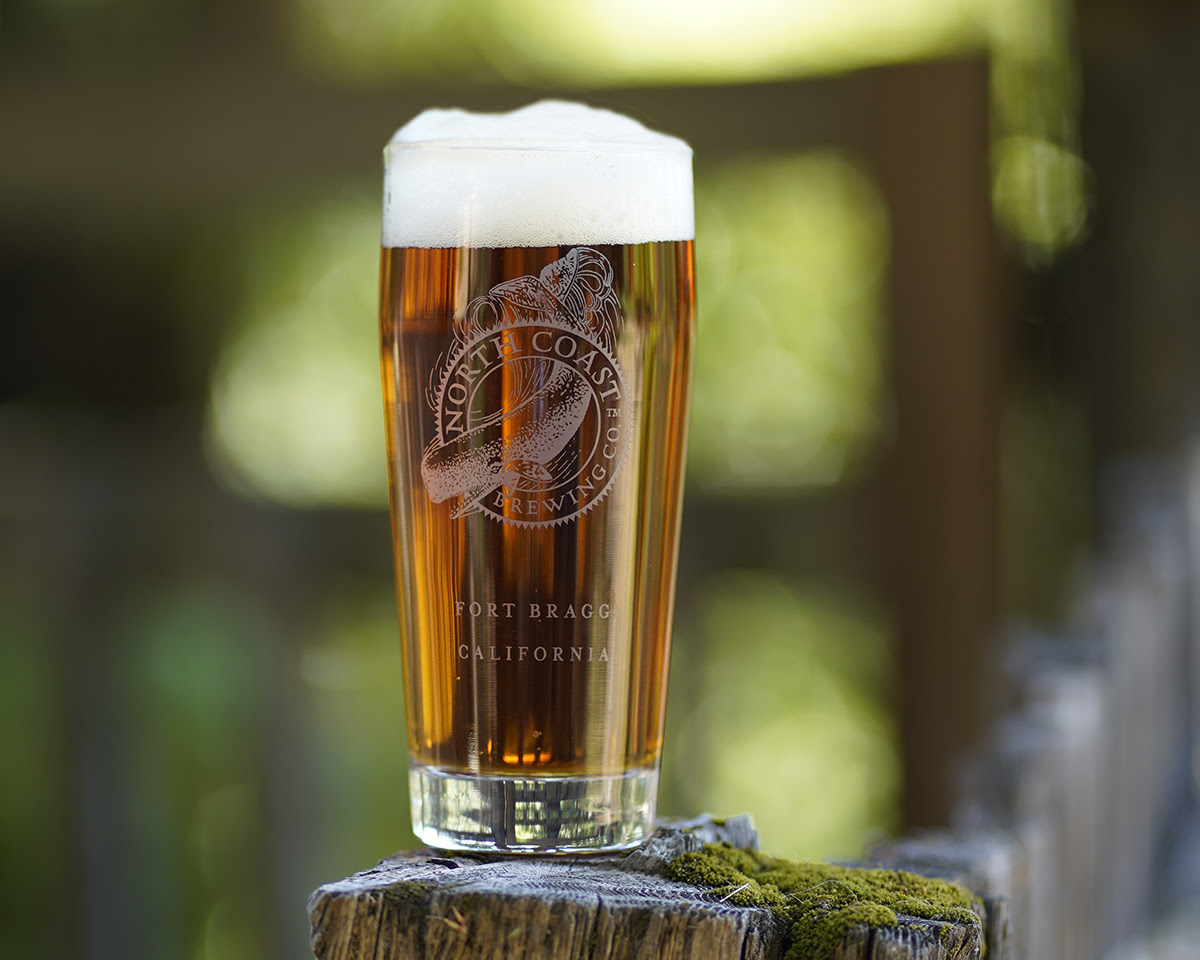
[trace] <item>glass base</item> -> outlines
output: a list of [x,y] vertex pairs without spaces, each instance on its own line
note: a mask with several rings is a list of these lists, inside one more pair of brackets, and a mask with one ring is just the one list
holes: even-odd
[[410,787],[414,833],[426,844],[443,849],[525,853],[588,853],[636,847],[653,832],[658,777],[657,770],[638,770],[611,777],[508,778],[454,773],[413,764],[410,769]]

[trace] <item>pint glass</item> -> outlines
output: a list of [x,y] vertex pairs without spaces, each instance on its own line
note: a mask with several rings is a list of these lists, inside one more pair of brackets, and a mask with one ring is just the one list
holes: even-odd
[[386,149],[380,323],[393,537],[404,671],[413,830],[429,845],[454,849],[579,852],[629,847],[650,834],[655,812],[679,531],[694,328],[692,176],[690,148],[614,114],[561,103],[544,103],[501,117],[432,110],[401,130]]

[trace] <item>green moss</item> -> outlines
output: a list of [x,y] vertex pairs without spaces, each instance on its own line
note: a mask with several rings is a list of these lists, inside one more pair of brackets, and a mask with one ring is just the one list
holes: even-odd
[[821,863],[791,862],[723,844],[708,844],[700,851],[682,855],[669,864],[670,877],[710,889],[715,899],[743,906],[765,906],[787,925],[786,960],[827,960],[854,926],[889,927],[897,925],[897,914],[932,920],[979,925],[972,893],[958,885],[898,870],[850,868]]

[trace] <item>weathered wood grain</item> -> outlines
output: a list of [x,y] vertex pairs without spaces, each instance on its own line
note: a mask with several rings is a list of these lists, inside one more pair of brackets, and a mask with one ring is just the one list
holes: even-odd
[[[706,889],[668,879],[664,874],[669,861],[708,842],[727,841],[741,847],[756,847],[757,839],[748,816],[721,822],[706,820],[662,824],[647,844],[628,854],[585,857],[502,857],[421,850],[401,853],[345,880],[320,887],[309,900],[313,953],[322,960],[659,960],[780,960],[788,933],[768,909],[734,906]],[[834,955],[839,960],[972,960],[981,956],[982,940],[979,927],[902,917],[896,929],[852,928]]]

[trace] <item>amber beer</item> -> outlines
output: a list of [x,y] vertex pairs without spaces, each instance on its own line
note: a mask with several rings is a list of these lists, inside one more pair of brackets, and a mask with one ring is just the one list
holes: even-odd
[[[639,843],[653,822],[664,713],[694,326],[690,153],[684,145],[615,117],[626,140],[581,139],[580,128],[614,121],[575,105],[542,104],[502,119],[516,130],[477,144],[470,136],[417,133],[388,147],[381,281],[381,341],[395,555],[405,677],[414,829],[433,846],[527,851],[612,849]],[[631,225],[627,182],[605,183],[615,163],[660,184],[662,162],[670,168],[687,217],[642,211]],[[535,143],[516,135],[532,110],[539,130]],[[465,198],[448,209],[428,210],[430,194]],[[562,141],[545,137],[555,121],[563,125]],[[522,165],[539,169],[526,181]]]

